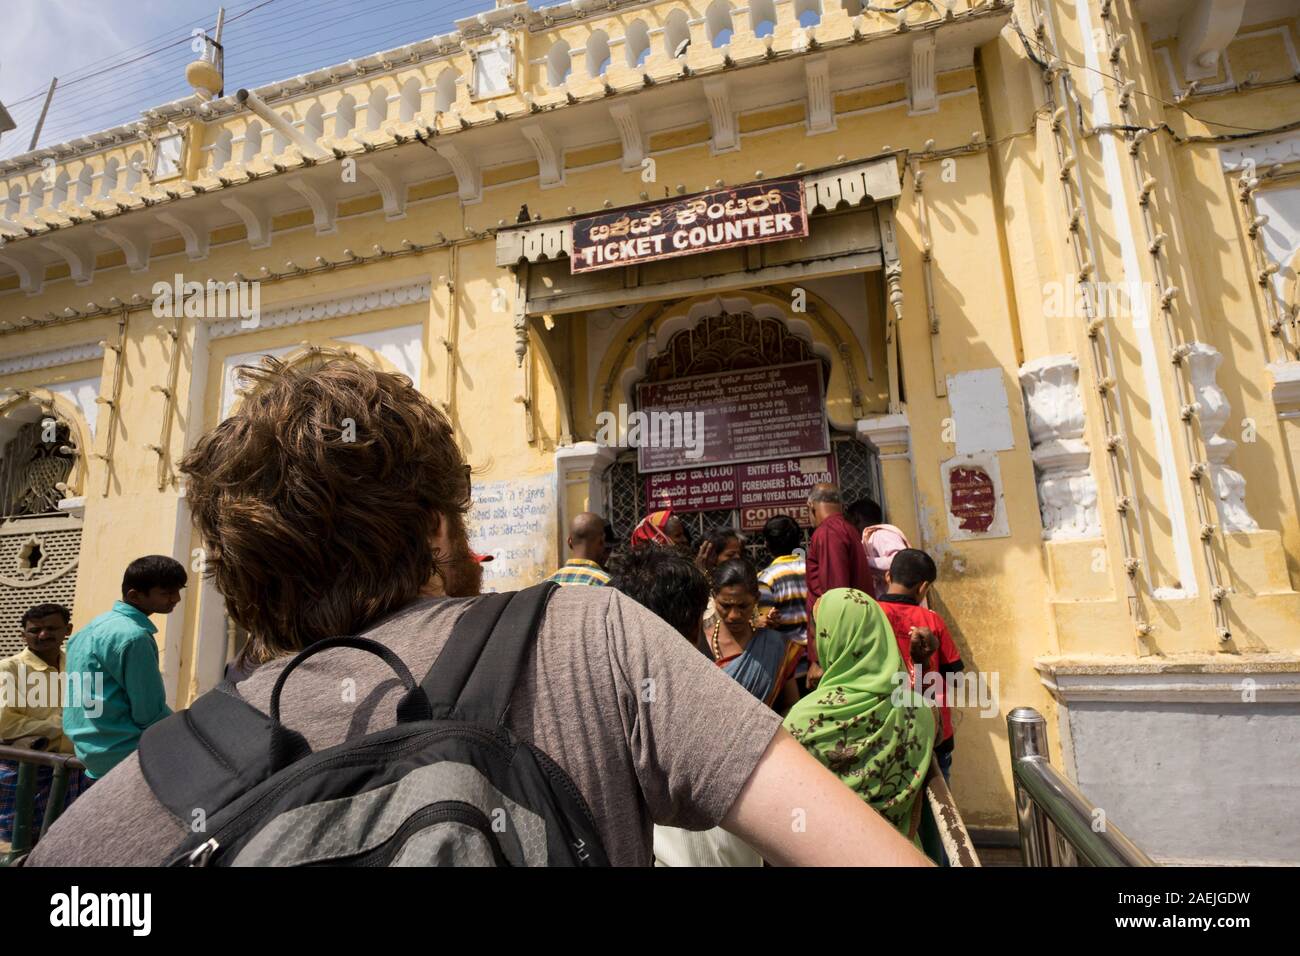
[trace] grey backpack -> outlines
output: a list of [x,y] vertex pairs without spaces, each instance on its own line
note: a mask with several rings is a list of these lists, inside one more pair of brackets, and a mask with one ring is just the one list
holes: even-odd
[[[385,645],[359,636],[327,639],[305,648],[283,669],[272,691],[269,716],[257,710],[223,685],[145,731],[138,751],[142,771],[155,796],[193,832],[177,849],[172,866],[591,866],[608,864],[593,818],[580,792],[560,767],[538,748],[519,740],[504,726],[508,705],[555,584],[547,583],[517,593],[485,595],[471,602],[425,679],[417,684],[401,659]],[[301,735],[281,725],[279,705],[282,688],[298,664],[335,646],[357,648],[380,656],[406,685],[394,727],[314,753]]]

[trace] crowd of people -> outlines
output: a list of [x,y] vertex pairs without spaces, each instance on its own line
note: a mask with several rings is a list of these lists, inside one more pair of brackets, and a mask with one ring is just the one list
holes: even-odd
[[[814,527],[805,549],[803,530],[792,515],[774,515],[762,529],[762,546],[771,559],[760,571],[745,555],[746,537],[734,528],[719,528],[693,543],[686,523],[667,506],[640,520],[625,548],[618,549],[609,525],[598,515],[586,512],[575,517],[567,543],[572,556],[550,579],[563,586],[612,586],[663,618],[710,662],[783,719],[793,737],[909,839],[920,845],[921,795],[932,760],[947,782],[950,778],[954,739],[950,705],[941,698],[932,711],[916,693],[918,669],[945,674],[962,670],[963,664],[942,617],[925,606],[927,592],[938,576],[932,557],[910,546],[902,530],[882,522],[879,505],[866,499],[845,507],[835,485],[813,487],[808,503]],[[653,851],[660,866],[763,865],[762,856],[720,827],[701,833],[656,826]]]
[[[932,763],[949,776],[954,726],[945,701],[932,708],[916,691],[918,671],[957,671],[963,665],[941,617],[924,606],[938,569],[868,502],[845,507],[835,486],[818,484],[810,493],[811,538],[789,514],[769,519],[761,536],[771,562],[759,570],[745,555],[745,537],[728,529],[693,543],[682,519],[667,508],[644,517],[623,544],[598,514],[574,517],[566,541],[570,558],[549,578],[560,585],[544,609],[536,643],[505,717],[510,732],[545,752],[569,775],[589,808],[608,860],[615,865],[921,864],[922,792]],[[481,587],[481,556],[470,550],[465,524],[472,478],[446,417],[403,378],[326,357],[310,370],[272,360],[245,373],[251,389],[240,411],[203,437],[181,466],[213,580],[233,618],[250,633],[234,683],[220,689],[267,713],[281,672],[297,652],[330,636],[358,633],[390,648],[415,674],[431,666],[459,618]],[[77,755],[87,769],[68,790],[69,807],[31,853],[27,865],[163,864],[187,835],[187,826],[156,799],[135,752],[143,732],[168,715],[151,615],[171,613],[188,578],[171,558],[150,555],[126,568],[120,602],[73,634],[68,609],[42,604],[23,615],[24,652],[0,664],[0,673],[52,670],[102,675],[103,687],[77,701],[0,702],[0,741]],[[391,726],[400,686],[345,651],[321,655],[284,693],[295,729],[314,751]],[[358,441],[339,443],[335,421],[354,420]],[[12,792],[15,767],[0,766],[0,802]],[[339,704],[340,678],[359,686],[351,703]],[[12,812],[12,797],[0,806],[0,840]]]

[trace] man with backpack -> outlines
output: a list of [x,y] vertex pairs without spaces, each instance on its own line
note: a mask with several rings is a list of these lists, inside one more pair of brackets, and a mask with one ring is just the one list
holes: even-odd
[[39,844],[28,865],[502,864],[649,865],[653,822],[700,830],[722,825],[776,863],[924,865],[924,858],[780,728],[780,720],[652,613],[611,588],[537,586],[515,595],[477,595],[481,573],[469,549],[464,518],[470,503],[470,472],[447,419],[403,377],[373,370],[340,353],[325,352],[320,364],[292,366],[274,359],[243,373],[250,390],[239,411],[202,438],[181,465],[195,522],[208,550],[210,572],[232,618],[248,632],[254,672],[237,685],[219,688],[147,732],[140,748],[73,805]]

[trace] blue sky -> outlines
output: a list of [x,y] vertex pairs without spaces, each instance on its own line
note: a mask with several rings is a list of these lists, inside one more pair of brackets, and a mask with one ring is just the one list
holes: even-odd
[[[195,56],[190,47],[193,28],[214,28],[219,0],[3,0],[5,11],[0,20],[0,97],[20,127],[0,137],[0,158],[25,152],[50,78],[61,78],[39,142],[48,145],[139,118],[142,110],[189,94],[183,68]],[[225,0],[228,24],[224,34],[227,90],[251,87],[449,31],[455,20],[491,7],[494,0]]]

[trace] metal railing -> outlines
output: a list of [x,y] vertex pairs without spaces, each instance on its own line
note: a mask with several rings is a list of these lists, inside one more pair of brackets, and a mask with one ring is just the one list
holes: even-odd
[[1103,867],[1146,867],[1157,865],[1096,807],[1059,771],[1051,765],[1045,719],[1034,708],[1022,707],[1012,711],[1007,717],[1021,852],[1025,866],[1077,866],[1082,864]]
[[43,836],[63,811],[71,772],[85,770],[85,765],[73,756],[37,750],[26,747],[0,746],[0,761],[16,763],[18,767],[14,798],[10,848],[8,852],[0,856],[0,866],[13,866],[27,856],[34,844],[32,831],[35,813],[39,767],[50,767],[53,771],[49,784],[49,792],[38,836]]

